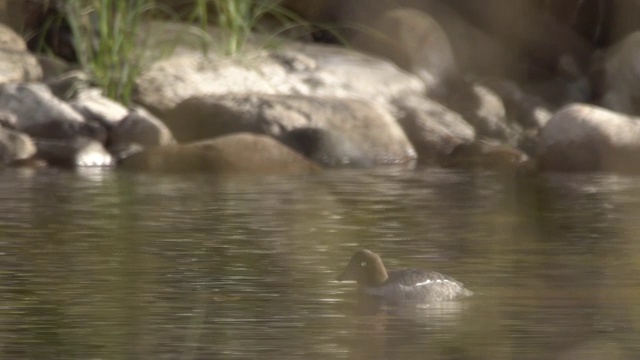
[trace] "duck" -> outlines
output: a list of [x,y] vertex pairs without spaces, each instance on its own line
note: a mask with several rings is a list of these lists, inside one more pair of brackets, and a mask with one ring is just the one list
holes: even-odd
[[406,302],[417,303],[428,303],[446,300],[453,300],[471,296],[473,292],[465,288],[462,283],[452,278],[437,272],[418,269],[403,269],[387,271],[380,256],[370,250],[364,249],[354,253],[344,271],[337,276],[336,281],[355,281],[358,285],[358,291],[361,295],[388,303],[402,303]]

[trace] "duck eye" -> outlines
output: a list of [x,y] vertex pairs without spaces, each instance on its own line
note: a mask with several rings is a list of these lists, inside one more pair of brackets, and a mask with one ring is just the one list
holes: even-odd
[[360,265],[363,267],[364,267],[368,264],[364,261],[363,262],[362,261]]

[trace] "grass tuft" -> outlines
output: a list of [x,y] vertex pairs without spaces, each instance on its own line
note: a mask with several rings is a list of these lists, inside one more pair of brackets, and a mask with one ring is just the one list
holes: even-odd
[[[73,35],[76,55],[80,64],[107,96],[128,105],[131,103],[136,79],[142,71],[143,50],[137,42],[143,19],[157,17],[178,19],[180,14],[170,14],[172,6],[166,6],[167,1],[143,0],[66,0],[61,2],[63,15],[69,24]],[[235,55],[243,51],[252,32],[261,32],[260,25],[266,17],[280,25],[275,31],[273,27],[262,31],[275,37],[281,33],[299,27],[310,31],[310,24],[293,12],[280,6],[280,0],[190,0],[193,9],[186,17],[189,22],[201,28],[208,35],[209,25],[215,23],[224,31],[221,46],[224,55]]]

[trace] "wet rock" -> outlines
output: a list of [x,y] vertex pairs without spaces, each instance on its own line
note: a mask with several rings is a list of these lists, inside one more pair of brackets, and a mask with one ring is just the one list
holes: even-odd
[[172,144],[176,142],[171,131],[163,122],[143,108],[137,107],[132,109],[130,113],[115,126],[111,130],[109,140],[110,148],[122,148],[130,144],[137,144],[143,147],[152,147]]
[[475,140],[475,129],[459,115],[446,107],[432,100],[425,97],[414,96],[395,100],[394,104],[398,110],[395,115],[404,131],[416,150],[420,163],[429,163],[446,154],[450,153],[461,144],[470,143]]
[[26,134],[8,129],[0,128],[0,162],[3,164],[8,164],[28,159],[35,155],[36,151],[36,147],[31,138]]
[[508,144],[489,139],[480,139],[472,143],[461,144],[449,154],[440,158],[441,164],[446,167],[470,169],[515,170],[524,170],[533,169],[533,165],[527,155],[520,150]]
[[28,52],[24,40],[15,32],[5,25],[0,23],[0,83],[6,83],[28,81],[35,81],[42,78],[42,70],[35,56]]
[[318,128],[297,128],[284,134],[279,140],[308,158],[326,167],[370,167],[374,165],[376,160],[368,153],[352,143],[350,139],[346,136],[337,132]]
[[[284,43],[274,50],[264,50],[264,44],[252,45],[248,44],[241,61],[222,57],[218,53],[220,46],[211,45],[203,49],[201,36],[187,37],[194,32],[183,25],[155,22],[147,24],[140,32],[146,34],[140,45],[150,50],[173,49],[172,53],[154,57],[156,60],[144,66],[146,70],[136,81],[136,101],[160,116],[184,100],[195,96],[255,93],[324,96],[363,99],[385,104],[390,99],[409,93],[424,93],[424,84],[414,76],[400,69],[391,62],[340,47],[314,44]],[[182,34],[181,38],[176,38],[177,34]]]
[[29,126],[20,127],[20,130],[37,139],[62,140],[73,140],[79,137],[85,137],[94,139],[102,143],[106,142],[107,136],[107,130],[99,124],[94,122],[71,122],[54,120],[44,123],[40,123]]
[[176,144],[152,148],[132,155],[122,160],[121,167],[128,170],[163,172],[205,172],[223,175],[243,174],[248,175],[269,175],[306,174],[319,171],[320,167],[275,139],[267,136],[247,133],[240,133],[188,144]]
[[640,119],[587,104],[574,104],[566,107],[557,112],[541,131],[538,146],[538,165],[540,169],[551,171],[601,171],[634,172],[640,171]]
[[89,167],[110,167],[115,165],[115,160],[100,142],[87,138],[79,137],[69,141],[43,140],[36,140],[38,158],[45,160],[50,165],[66,168]]
[[367,159],[376,165],[412,162],[416,156],[415,151],[400,127],[390,114],[383,108],[371,102],[349,99],[303,96],[271,95],[252,94],[245,95],[209,96],[195,97],[185,101],[168,114],[164,120],[179,141],[190,141],[237,132],[252,132],[280,138],[290,131],[301,128],[313,128],[322,129],[327,134],[340,134],[349,145],[341,149],[359,149],[355,152],[350,150],[340,155],[337,148],[327,157],[343,159],[350,163],[359,163],[364,157],[358,155],[356,159],[349,159],[354,153],[365,154]]

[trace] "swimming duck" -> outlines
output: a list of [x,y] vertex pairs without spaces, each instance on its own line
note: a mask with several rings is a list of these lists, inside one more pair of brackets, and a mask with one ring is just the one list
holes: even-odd
[[447,276],[436,272],[414,269],[406,269],[387,271],[379,255],[371,251],[365,249],[356,252],[351,258],[345,270],[337,277],[338,281],[352,280],[358,282],[359,293],[387,302],[418,302],[422,303],[435,301],[455,299],[472,295],[473,292],[465,288],[463,284]]

